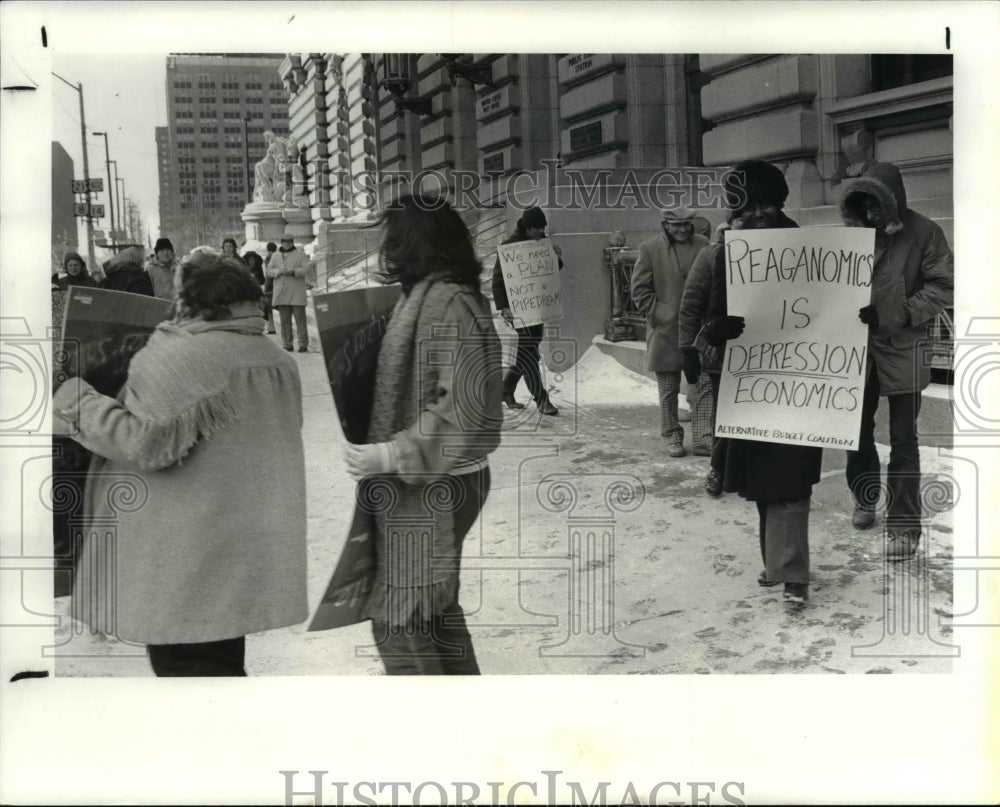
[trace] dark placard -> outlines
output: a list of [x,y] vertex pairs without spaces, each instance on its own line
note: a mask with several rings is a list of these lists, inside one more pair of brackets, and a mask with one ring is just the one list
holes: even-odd
[[356,489],[358,500],[355,505],[346,541],[338,560],[337,564],[308,628],[310,632],[339,628],[363,621],[362,611],[373,586],[376,563],[376,558],[373,540],[375,526],[372,508],[360,506],[367,493],[368,480],[361,480]]
[[[386,286],[315,295],[313,299],[321,345],[333,396],[345,437],[350,443],[366,442],[372,406],[379,349],[392,311],[400,295],[399,286]],[[346,542],[308,630],[319,631],[351,625],[363,620],[361,613],[372,587],[376,561],[373,540],[373,508],[360,505],[367,493],[367,483],[363,480],[357,487],[358,500],[355,504]]]
[[[81,377],[103,394],[116,398],[125,379],[130,360],[146,343],[156,326],[172,314],[173,304],[169,301],[152,297],[91,287],[72,286],[68,289],[62,328],[62,346],[56,357],[60,374]],[[75,563],[81,549],[84,490],[92,454],[68,436],[55,435],[53,439],[52,491],[53,499],[54,595],[66,596],[72,592]]]
[[146,343],[156,326],[172,315],[174,304],[170,301],[149,296],[89,287],[71,286],[68,291],[62,330],[64,367],[70,374],[81,377],[102,394],[113,397],[117,395],[126,377],[128,365],[132,358]]
[[375,373],[380,345],[391,313],[400,295],[399,286],[382,286],[356,290],[318,294],[313,297],[317,326],[331,390],[345,437],[351,443],[362,443],[366,440],[374,392]]

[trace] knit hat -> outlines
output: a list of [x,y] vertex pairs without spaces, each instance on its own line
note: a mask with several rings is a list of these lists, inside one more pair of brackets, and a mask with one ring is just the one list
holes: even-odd
[[160,252],[161,250],[168,249],[174,252],[174,248],[171,242],[168,238],[164,238],[160,237],[157,241],[154,248],[154,254]]
[[537,228],[541,229],[547,227],[547,220],[543,211],[538,207],[530,207],[522,213],[521,220],[526,229]]
[[675,209],[667,208],[662,209],[662,221],[669,223],[680,223],[693,222],[695,218],[694,211],[686,207],[680,207]]
[[773,164],[759,160],[748,160],[737,164],[731,172],[727,174],[723,181],[727,205],[734,213],[738,213],[744,209],[751,200],[781,208],[790,193],[782,171]]

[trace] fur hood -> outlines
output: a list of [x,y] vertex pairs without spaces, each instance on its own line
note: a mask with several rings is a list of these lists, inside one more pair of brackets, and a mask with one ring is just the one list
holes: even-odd
[[843,221],[848,226],[857,227],[866,226],[864,214],[861,204],[861,196],[866,195],[875,197],[882,208],[886,222],[884,232],[891,235],[904,229],[902,221],[908,210],[905,190],[900,172],[895,165],[888,163],[874,163],[867,167],[861,177],[845,182],[841,193],[840,210]]

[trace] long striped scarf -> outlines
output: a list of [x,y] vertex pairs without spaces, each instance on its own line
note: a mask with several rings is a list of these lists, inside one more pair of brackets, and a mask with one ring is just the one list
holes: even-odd
[[[404,626],[415,616],[427,621],[457,597],[459,557],[455,544],[452,509],[462,488],[450,476],[430,475],[413,482],[389,475],[369,478],[362,483],[359,498],[374,516],[377,564],[374,585],[363,612],[367,617],[396,626]],[[398,302],[380,348],[371,423],[367,443],[390,441],[397,432],[414,425],[428,399],[436,393],[434,363],[420,359],[421,342],[431,336],[433,327],[441,324],[445,310],[454,295],[466,291],[461,285],[426,277]]]

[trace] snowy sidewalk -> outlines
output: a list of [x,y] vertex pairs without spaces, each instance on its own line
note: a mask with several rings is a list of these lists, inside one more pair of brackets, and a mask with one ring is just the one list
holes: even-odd
[[[533,408],[507,413],[502,446],[490,457],[493,489],[465,545],[461,595],[483,673],[593,674],[597,673],[944,672],[950,669],[947,628],[938,628],[938,617],[952,612],[951,514],[947,507],[933,518],[919,561],[888,566],[882,563],[881,530],[853,531],[840,451],[824,451],[824,478],[815,488],[811,521],[811,600],[805,608],[792,611],[782,603],[780,587],[762,588],[755,583],[760,568],[755,507],[732,494],[711,500],[702,490],[707,458],[667,458],[660,435],[655,383],[591,347],[570,372],[545,376],[561,415],[542,419]],[[296,355],[303,381],[308,498],[310,609],[316,606],[344,542],[354,487],[344,468],[341,435],[317,342],[310,353]],[[249,637],[246,664],[251,675],[380,674],[368,624],[309,634],[304,624]],[[68,618],[57,630],[58,675],[98,676],[151,675],[142,648],[71,632]],[[949,467],[934,448],[921,448],[924,478],[948,480]],[[57,601],[62,616],[68,611],[68,599]]]

